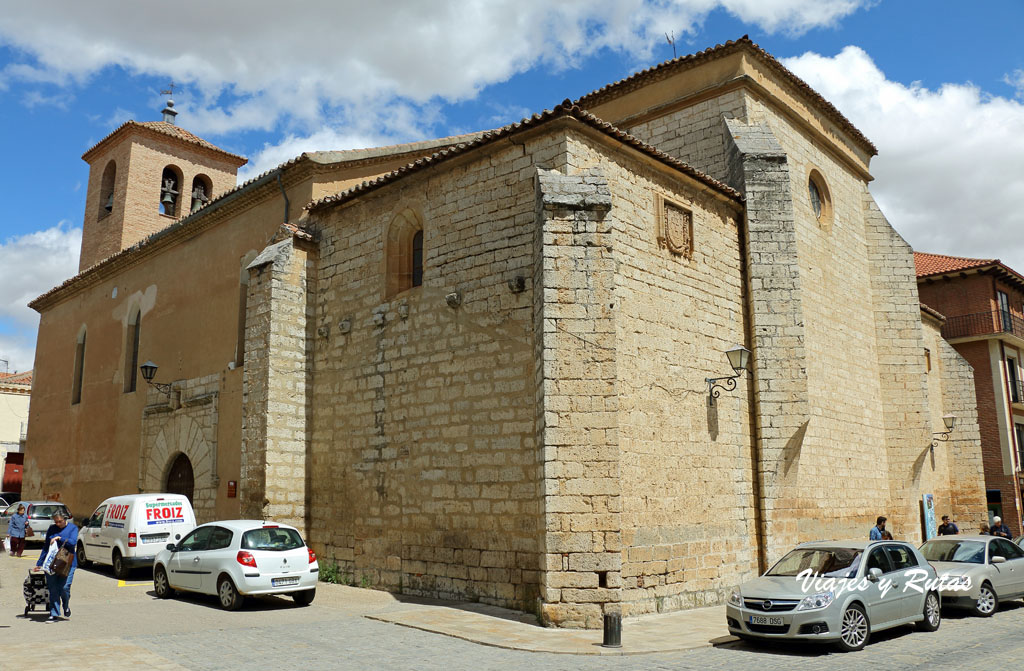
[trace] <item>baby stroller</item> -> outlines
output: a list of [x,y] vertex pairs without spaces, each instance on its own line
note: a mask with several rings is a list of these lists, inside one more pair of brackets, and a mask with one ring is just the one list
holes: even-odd
[[36,610],[37,604],[40,610],[46,611],[48,608],[48,600],[49,594],[46,582],[46,577],[43,572],[30,569],[27,577],[24,582],[23,590],[26,606],[23,614],[27,616],[29,612]]

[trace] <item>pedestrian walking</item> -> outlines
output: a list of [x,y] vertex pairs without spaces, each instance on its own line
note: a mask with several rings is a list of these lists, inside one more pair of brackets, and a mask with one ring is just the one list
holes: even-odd
[[25,544],[26,528],[28,520],[24,505],[19,505],[15,514],[10,517],[7,531],[11,546],[10,551],[11,556],[21,557],[23,553]]
[[56,622],[60,616],[61,606],[65,618],[71,617],[70,600],[70,591],[77,564],[76,549],[78,537],[78,527],[61,513],[54,513],[52,518],[54,523],[50,526],[45,537],[42,550],[36,566],[42,566],[50,548],[51,540],[58,543],[58,549],[63,548],[69,550],[71,560],[70,567],[66,576],[60,575],[57,571],[46,575],[46,581],[49,594],[48,604],[50,615],[47,622]]
[[884,540],[883,533],[885,531],[885,525],[888,519],[884,516],[879,516],[876,521],[876,525],[872,527],[869,533],[869,540]]
[[955,522],[950,520],[949,515],[942,515],[942,523],[938,528],[938,535],[958,535],[959,530]]
[[1009,527],[1002,523],[1001,517],[997,516],[993,518],[993,524],[990,530],[991,535],[1002,537],[1008,539],[1012,539],[1012,535]]

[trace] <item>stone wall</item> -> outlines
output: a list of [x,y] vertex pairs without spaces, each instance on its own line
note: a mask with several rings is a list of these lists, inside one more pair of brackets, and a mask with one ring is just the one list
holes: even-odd
[[[411,177],[313,217],[308,224],[321,232],[315,319],[317,336],[313,350],[312,437],[309,460],[309,537],[326,564],[336,563],[352,582],[404,593],[477,600],[536,611],[543,563],[542,457],[537,438],[538,413],[534,329],[535,164],[557,167],[564,161],[564,141],[541,136],[518,144],[508,144]],[[424,232],[424,283],[386,299],[386,240],[393,218],[412,209]]]

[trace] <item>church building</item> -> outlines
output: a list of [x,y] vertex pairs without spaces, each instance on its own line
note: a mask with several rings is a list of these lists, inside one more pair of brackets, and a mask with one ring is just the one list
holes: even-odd
[[919,542],[924,534],[922,496],[967,528],[985,518],[985,491],[972,368],[940,335],[944,316],[920,305],[912,250],[885,219],[868,190],[874,146],[838,110],[747,37],[654,67],[501,129],[388,147],[303,154],[237,187],[235,172],[246,161],[178,127],[171,103],[160,122],[127,122],[82,156],[91,165],[79,274],[31,302],[41,316],[26,456],[26,495],[58,495],[81,517],[109,495],[170,490],[188,494],[200,519],[266,518],[298,526],[320,557],[360,583],[404,594],[479,601],[535,612],[549,625],[599,628],[605,611],[634,615],[723,603],[733,586],[758,574],[799,541],[865,537],[879,514],[899,538]]

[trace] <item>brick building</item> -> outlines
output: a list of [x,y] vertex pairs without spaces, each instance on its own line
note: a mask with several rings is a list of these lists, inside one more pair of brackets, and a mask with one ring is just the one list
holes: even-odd
[[[376,149],[307,153],[231,190],[212,178],[213,200],[169,225],[160,210],[169,191],[173,209],[193,174],[209,175],[232,156],[172,127],[129,123],[85,155],[92,168],[83,249],[100,249],[77,276],[32,302],[41,317],[29,442],[30,490],[58,491],[82,514],[110,493],[172,489],[190,494],[200,519],[267,516],[302,527],[322,558],[374,586],[405,593],[478,600],[531,610],[552,624],[595,627],[609,608],[633,615],[716,603],[800,540],[864,536],[878,514],[886,513],[899,537],[921,539],[921,496],[927,493],[967,524],[984,518],[984,485],[970,366],[939,335],[942,319],[919,304],[912,251],[884,219],[867,189],[873,146],[843,115],[747,38],[673,60],[501,130]],[[115,171],[127,190],[104,196],[102,172],[125,143],[158,141],[162,144]],[[739,343],[752,352],[750,367],[710,395],[708,379],[733,375],[724,352]],[[949,412],[960,418],[957,430],[940,449],[930,450],[931,435]],[[159,390],[136,380],[138,361],[157,362]],[[149,189],[142,209],[114,217],[136,187]],[[144,239],[104,229],[132,226]],[[115,252],[92,239],[121,240]]]
[[990,516],[1000,515],[1015,534],[1021,534],[1024,449],[1024,378],[1022,368],[1024,349],[1024,276],[994,259],[977,259],[922,253],[915,253],[919,290],[922,301],[945,315],[946,320],[941,333],[973,367],[988,504]]

